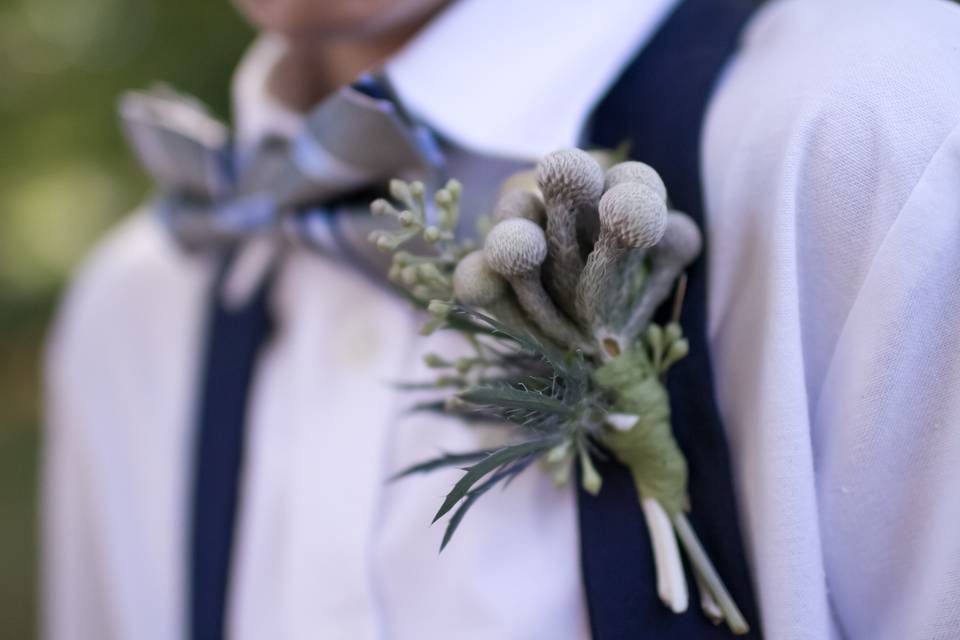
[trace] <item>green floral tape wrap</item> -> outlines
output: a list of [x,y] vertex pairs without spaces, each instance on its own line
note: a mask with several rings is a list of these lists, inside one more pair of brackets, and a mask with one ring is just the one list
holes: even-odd
[[652,497],[658,500],[671,516],[684,510],[687,500],[687,467],[685,459],[673,436],[670,423],[670,411],[668,395],[644,349],[639,346],[605,363],[594,372],[594,380],[600,386],[613,392],[616,398],[613,407],[615,411],[637,416],[638,420],[633,427],[625,431],[609,428],[604,429],[601,440],[631,472],[640,497]]

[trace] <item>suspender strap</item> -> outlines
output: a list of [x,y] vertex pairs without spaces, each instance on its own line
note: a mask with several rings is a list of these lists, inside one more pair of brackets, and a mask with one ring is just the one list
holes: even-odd
[[232,261],[226,258],[222,264],[210,298],[205,359],[203,367],[195,447],[192,512],[190,543],[189,637],[193,640],[222,640],[225,636],[225,619],[237,507],[239,499],[249,392],[252,382],[258,354],[271,333],[271,323],[268,311],[269,277],[241,309],[226,309],[223,304],[222,283]]
[[[705,112],[719,76],[736,47],[740,32],[753,8],[736,0],[687,0],[679,5],[647,46],[629,66],[593,115],[590,140],[597,146],[612,148],[627,140],[631,143],[631,157],[653,165],[665,181],[673,206],[687,213],[704,229],[700,166],[701,133]],[[610,459],[599,466],[605,484],[596,498],[580,490],[579,503],[582,566],[594,640],[729,638],[729,632],[724,626],[714,627],[702,613],[694,591],[688,611],[682,615],[672,614],[658,599],[649,537],[628,469]],[[689,280],[681,322],[691,347],[689,355],[672,368],[668,378],[674,433],[690,464],[689,490],[692,508],[691,520],[719,572],[753,628],[752,637],[759,637],[759,624],[742,547],[724,433],[715,404],[710,360],[706,334],[706,263],[702,256],[688,271]],[[688,584],[695,585],[688,570]]]

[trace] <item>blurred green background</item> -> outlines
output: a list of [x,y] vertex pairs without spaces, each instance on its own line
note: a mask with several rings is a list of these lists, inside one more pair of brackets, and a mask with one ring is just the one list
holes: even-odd
[[125,149],[114,115],[117,96],[125,89],[143,87],[159,79],[202,98],[218,113],[227,117],[231,71],[252,35],[226,1],[182,3],[153,0],[0,0],[0,291],[0,637],[32,638],[37,629],[37,498],[38,450],[42,438],[40,411],[40,360],[45,331],[71,270],[108,227],[143,197],[149,186]]

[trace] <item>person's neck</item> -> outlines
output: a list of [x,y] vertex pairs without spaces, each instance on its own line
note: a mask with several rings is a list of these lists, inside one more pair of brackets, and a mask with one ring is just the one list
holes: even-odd
[[291,40],[288,51],[273,70],[269,82],[269,89],[283,104],[297,111],[305,111],[331,92],[353,81],[362,73],[378,66],[403,47],[432,16],[392,31],[364,36]]

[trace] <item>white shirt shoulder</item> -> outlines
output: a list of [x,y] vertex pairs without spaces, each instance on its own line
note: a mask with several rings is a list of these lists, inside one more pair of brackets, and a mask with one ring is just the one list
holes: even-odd
[[742,49],[728,70],[710,108],[703,141],[706,210],[709,230],[709,331],[720,407],[729,435],[766,633],[772,637],[932,638],[960,627],[960,614],[945,604],[959,600],[960,545],[948,539],[960,524],[960,511],[948,494],[960,467],[960,434],[942,426],[960,422],[960,401],[941,390],[960,386],[960,330],[946,320],[960,312],[956,283],[960,280],[960,63],[960,7],[946,1],[830,2],[788,0],[770,3],[748,27]]
[[[109,364],[141,370],[145,363],[129,357],[132,352],[150,360],[152,353],[165,359],[168,341],[159,338],[170,335],[171,324],[187,323],[189,327],[177,327],[197,335],[202,323],[202,303],[212,272],[212,263],[206,259],[186,256],[152,213],[145,209],[134,212],[122,221],[100,242],[75,275],[62,302],[48,347],[48,368],[55,389],[85,388],[83,367],[97,363],[101,372],[110,373]],[[57,377],[80,376],[59,385]]]
[[[190,423],[207,285],[212,269],[202,260],[186,259],[150,211],[139,211],[125,219],[99,244],[76,275],[61,306],[48,346],[46,376],[44,511],[45,523],[45,636],[53,638],[97,638],[108,628],[123,637],[176,637],[181,616],[179,590],[184,581],[182,557],[184,530],[180,527],[189,477]],[[154,595],[146,601],[135,596],[134,584]]]

